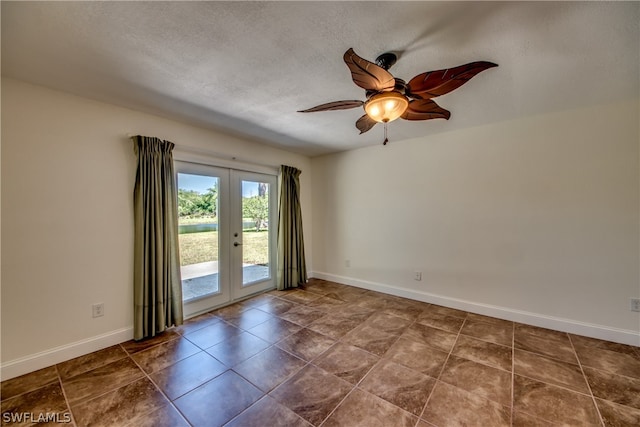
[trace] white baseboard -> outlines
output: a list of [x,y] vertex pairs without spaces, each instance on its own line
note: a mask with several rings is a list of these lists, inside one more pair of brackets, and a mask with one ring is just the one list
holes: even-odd
[[327,280],[343,284],[383,293],[470,312],[544,328],[551,329],[583,336],[635,346],[640,346],[640,335],[639,331],[620,329],[563,318],[550,316],[519,310],[479,303],[467,300],[458,299],[420,291],[406,289],[389,285],[321,272],[314,271],[309,274],[310,277]]
[[[573,320],[485,304],[418,291],[401,288],[389,285],[321,272],[310,272],[309,277],[318,278],[365,289],[466,311],[521,323],[629,345],[640,346],[640,335],[638,331],[620,329]],[[87,354],[114,345],[133,339],[133,327],[127,327],[30,355],[4,363],[0,365],[0,377],[3,381]]]
[[75,342],[9,361],[0,365],[0,377],[3,381],[75,358],[114,345],[127,341],[133,338],[133,327],[127,327]]

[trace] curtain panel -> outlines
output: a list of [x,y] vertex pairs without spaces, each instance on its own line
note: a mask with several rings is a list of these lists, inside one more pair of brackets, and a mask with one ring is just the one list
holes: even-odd
[[138,135],[132,138],[138,159],[134,195],[134,339],[138,340],[154,336],[172,325],[179,325],[183,323],[182,300],[178,237],[177,193],[172,152],[175,144],[157,138]]
[[278,258],[277,289],[281,290],[295,288],[307,282],[307,275],[304,248],[302,221],[302,213],[300,203],[300,188],[299,177],[301,171],[293,167],[282,165],[280,169],[280,188],[278,232]]

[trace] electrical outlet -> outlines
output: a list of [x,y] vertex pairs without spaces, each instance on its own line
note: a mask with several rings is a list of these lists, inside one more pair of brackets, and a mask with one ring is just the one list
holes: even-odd
[[104,303],[97,303],[92,305],[92,316],[93,318],[100,317],[104,316]]
[[349,268],[351,267],[351,263],[350,259],[346,259],[345,262],[345,267]]
[[422,279],[422,272],[418,271],[415,271],[414,274],[414,280],[419,281],[423,280]]
[[630,301],[630,309],[631,311],[640,312],[640,298],[631,298]]

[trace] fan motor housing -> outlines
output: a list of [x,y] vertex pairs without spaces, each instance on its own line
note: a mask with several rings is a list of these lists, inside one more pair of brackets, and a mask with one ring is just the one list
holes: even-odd
[[[397,78],[395,78],[395,85],[393,91],[399,93],[403,95],[407,95],[407,86],[405,81],[401,79]],[[367,90],[366,93],[366,98],[369,99],[373,96],[380,92],[372,90]]]
[[395,84],[394,91],[398,92],[404,95],[406,94],[406,87],[407,89],[406,83],[403,79],[395,78]]

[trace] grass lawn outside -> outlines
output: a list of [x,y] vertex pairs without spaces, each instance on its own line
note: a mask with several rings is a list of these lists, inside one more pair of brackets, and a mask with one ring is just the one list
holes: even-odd
[[[181,266],[205,262],[218,260],[218,231],[209,231],[207,232],[179,234],[180,256]],[[264,265],[268,264],[268,230],[262,230],[258,232],[253,230],[245,230],[243,233],[243,262],[249,264],[260,264]]]

